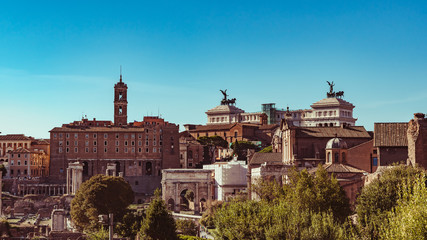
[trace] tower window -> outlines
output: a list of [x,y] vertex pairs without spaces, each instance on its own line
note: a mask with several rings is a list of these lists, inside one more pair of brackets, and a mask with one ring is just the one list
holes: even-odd
[[119,115],[122,115],[123,111],[121,105],[119,108]]

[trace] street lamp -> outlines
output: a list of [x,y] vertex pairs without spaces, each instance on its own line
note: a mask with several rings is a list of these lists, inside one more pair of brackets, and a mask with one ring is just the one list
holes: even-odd
[[111,213],[108,215],[100,215],[98,216],[99,220],[100,223],[104,225],[109,225],[109,240],[113,240],[113,214]]

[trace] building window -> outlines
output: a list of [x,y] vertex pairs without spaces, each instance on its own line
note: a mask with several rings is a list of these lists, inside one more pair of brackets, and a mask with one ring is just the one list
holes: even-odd
[[74,135],[74,138],[78,138],[78,134],[76,132]]
[[74,144],[76,146],[78,146],[78,141],[75,141]]
[[93,144],[95,147],[97,145],[97,141],[94,141]]
[[138,138],[141,139],[142,138],[142,134],[138,134]]
[[57,138],[57,134],[55,132],[53,135],[54,138]]
[[95,146],[93,149],[94,154],[95,153],[97,152],[97,148]]
[[124,144],[126,146],[128,146],[128,141],[125,141]]
[[67,146],[66,151],[67,154],[69,152],[69,148]]
[[97,133],[93,134],[93,138],[97,138],[97,134],[95,134]]
[[76,147],[75,146],[74,152],[77,153],[78,152],[78,148]]
[[66,133],[66,138],[69,138],[69,133]]
[[119,134],[116,134],[116,139],[120,138],[119,137]]
[[126,139],[128,139],[128,134],[125,134],[124,137]]
[[133,146],[131,151],[132,151],[133,154],[135,152],[135,148]]
[[14,160],[11,160],[11,163],[10,161],[11,165],[14,165]]
[[335,157],[334,162],[337,163],[339,162],[339,153],[335,153]]
[[104,145],[107,146],[108,142],[106,141],[104,141]]
[[131,145],[134,146],[135,146],[135,141],[131,141]]
[[116,153],[120,152],[119,151],[119,148],[116,148]]
[[119,146],[119,141],[116,141],[116,146]]
[[128,152],[128,148],[124,148],[124,152],[127,153]]
[[67,139],[66,144],[68,147],[69,145],[69,141]]
[[142,141],[138,141],[138,146],[142,146]]
[[85,150],[86,154],[87,153],[89,152],[89,148],[86,147]]
[[59,153],[62,153],[62,147],[59,147],[58,149]]
[[105,140],[107,137],[108,139],[108,134],[106,132],[104,135]]
[[18,166],[22,165],[21,164],[20,160],[17,161]]
[[85,138],[88,139],[89,138],[89,134],[85,134]]
[[26,166],[27,165],[27,161],[24,161],[24,165]]
[[153,153],[156,153],[157,152],[156,148],[153,148]]
[[106,153],[107,152],[107,148],[104,148],[104,152]]
[[379,158],[375,157],[373,159],[373,166],[378,166],[378,159]]
[[146,153],[149,153],[149,148],[146,148]]
[[131,138],[134,139],[135,139],[135,134],[131,134]]
[[138,148],[138,152],[141,153],[142,152],[142,148]]

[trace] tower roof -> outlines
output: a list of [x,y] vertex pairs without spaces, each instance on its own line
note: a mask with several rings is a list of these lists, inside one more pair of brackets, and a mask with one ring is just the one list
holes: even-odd
[[232,105],[220,105],[207,111],[206,114],[211,115],[218,114],[222,114],[226,113],[231,114],[240,113],[244,113],[244,110],[243,110]]
[[311,106],[313,109],[320,108],[339,107],[347,108],[352,109],[354,108],[354,105],[340,98],[326,98],[312,104]]

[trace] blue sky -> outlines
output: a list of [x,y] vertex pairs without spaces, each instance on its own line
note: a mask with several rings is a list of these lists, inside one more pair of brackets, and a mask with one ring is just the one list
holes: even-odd
[[168,121],[179,124],[206,122],[205,111],[218,105],[222,97],[218,89],[228,89],[231,98],[237,98],[237,106],[248,112],[259,111],[262,103],[273,102],[280,108],[305,109],[324,97],[329,88],[325,81],[335,81],[335,89],[345,91],[345,99],[355,105],[354,116],[358,118],[357,123],[372,131],[374,122],[409,121],[415,112],[427,112],[427,1],[421,1],[27,1],[10,1],[2,3],[0,10],[0,131],[4,134],[17,133],[46,138],[53,127],[81,119],[82,115],[103,120],[113,120],[113,86],[118,81],[120,65],[123,65],[123,79],[128,85],[128,121],[142,120],[143,116],[160,114]]

